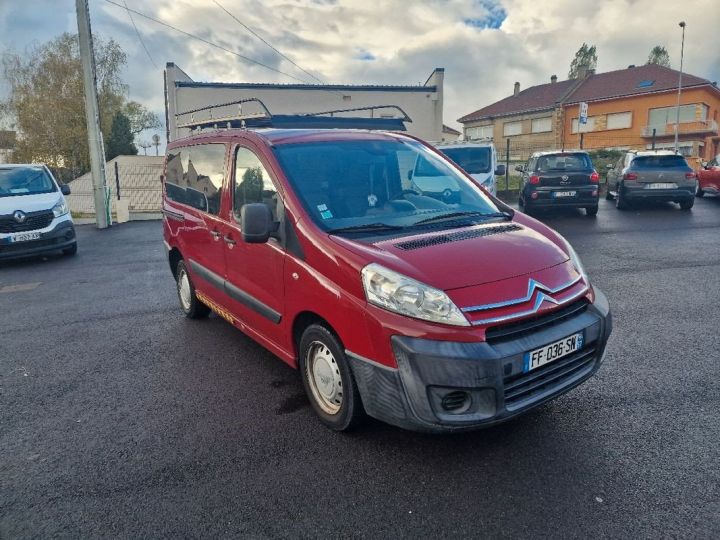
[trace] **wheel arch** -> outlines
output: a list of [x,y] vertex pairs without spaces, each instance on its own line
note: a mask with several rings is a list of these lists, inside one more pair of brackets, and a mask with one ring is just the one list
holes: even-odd
[[318,324],[328,329],[344,348],[343,342],[338,333],[329,321],[325,318],[313,311],[306,310],[300,312],[294,317],[292,325],[292,351],[296,361],[299,357],[299,346],[302,335],[307,328],[313,324]]
[[169,264],[173,277],[177,278],[176,277],[178,263],[183,259],[182,253],[180,251],[177,247],[172,247],[168,253],[168,260]]

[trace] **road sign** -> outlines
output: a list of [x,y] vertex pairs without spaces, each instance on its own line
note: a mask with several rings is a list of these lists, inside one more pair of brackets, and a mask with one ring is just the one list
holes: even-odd
[[581,102],[580,105],[579,123],[581,124],[585,124],[587,123],[588,113],[588,104],[585,102]]

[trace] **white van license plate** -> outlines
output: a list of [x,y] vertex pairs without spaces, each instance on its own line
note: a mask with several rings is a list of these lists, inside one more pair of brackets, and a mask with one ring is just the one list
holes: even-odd
[[569,197],[573,197],[576,195],[576,191],[562,191],[558,192],[553,192],[553,197],[556,198]]
[[582,348],[584,340],[583,332],[580,332],[567,337],[524,354],[524,372],[528,372],[566,356]]
[[39,239],[41,234],[38,232],[29,232],[27,233],[17,233],[11,236],[11,242],[21,242]]

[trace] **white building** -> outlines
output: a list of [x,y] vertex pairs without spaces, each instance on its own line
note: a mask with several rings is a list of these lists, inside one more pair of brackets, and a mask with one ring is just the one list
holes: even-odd
[[[398,105],[413,121],[406,123],[407,132],[426,140],[437,141],[442,140],[443,120],[443,90],[444,68],[436,68],[423,85],[408,86],[384,85],[319,85],[297,84],[235,83],[195,82],[181,69],[173,63],[167,63],[165,73],[166,115],[167,137],[168,142],[187,135],[189,130],[178,127],[176,115],[211,105],[227,103],[250,98],[259,98],[273,114],[298,114],[387,105]],[[402,117],[397,112],[387,109],[372,114]],[[367,111],[358,114],[371,115]]]

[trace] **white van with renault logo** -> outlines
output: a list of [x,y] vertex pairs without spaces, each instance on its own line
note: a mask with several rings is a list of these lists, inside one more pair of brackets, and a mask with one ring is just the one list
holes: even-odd
[[78,249],[73,221],[64,196],[70,194],[70,187],[65,184],[59,184],[45,165],[31,164],[2,164],[0,168],[0,261],[58,251],[66,255],[74,255]]

